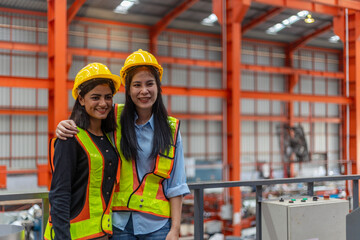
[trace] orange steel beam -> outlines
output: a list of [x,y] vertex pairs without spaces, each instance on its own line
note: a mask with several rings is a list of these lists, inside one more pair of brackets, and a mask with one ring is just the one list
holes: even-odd
[[165,94],[170,95],[174,95],[193,96],[199,96],[210,97],[227,98],[228,96],[228,91],[226,90],[211,89],[195,88],[177,87],[163,86],[161,91]]
[[[347,174],[360,174],[360,98],[360,23],[360,11],[349,11],[348,18],[349,22],[348,23],[349,39],[348,37],[349,49],[348,63],[349,69],[348,82],[344,80],[343,89],[343,94],[347,96],[346,89],[346,83],[350,84],[348,93],[350,97],[354,98],[354,102],[352,106],[349,107],[349,119],[347,119],[346,108],[343,109],[344,117],[342,127],[343,135],[342,143],[343,151],[343,159],[351,161],[351,172],[348,171],[346,165],[345,167]],[[334,31],[341,39],[345,43],[347,41],[345,32],[347,28],[345,24],[345,9],[342,15],[334,19]],[[346,65],[346,51],[344,51],[343,63],[344,69]],[[349,141],[349,151],[347,151],[347,137]],[[347,161],[345,165],[350,164]]]
[[172,116],[179,119],[189,119],[206,120],[217,121],[221,121],[223,120],[223,116],[222,115],[218,115],[214,114],[215,115],[209,114],[187,114],[171,113],[171,117]]
[[312,12],[314,12],[335,16],[337,16],[339,13],[338,5],[331,5],[333,6],[326,5],[319,3],[315,3],[310,0],[253,0],[251,1],[255,2],[276,6],[287,8],[297,9],[302,10],[308,10]]
[[[264,115],[243,115],[242,114],[241,119],[247,121],[264,121],[283,122],[288,122],[288,116],[284,116]],[[319,122],[334,123],[339,124],[342,122],[342,118],[335,118],[311,117],[293,117],[293,122]]]
[[334,6],[342,8],[346,8],[356,10],[360,10],[360,2],[357,0],[308,0],[314,3],[316,3],[330,6]]
[[247,70],[263,72],[272,73],[288,74],[292,74],[307,75],[323,77],[332,78],[336,78],[343,79],[344,77],[344,73],[342,72],[329,72],[317,71],[302,69],[297,69],[289,67],[280,67],[266,66],[256,65],[242,64],[240,69]]
[[300,94],[280,93],[270,92],[272,93],[266,92],[241,91],[240,95],[241,93],[242,98],[255,99],[262,99],[273,100],[289,102],[314,102],[331,103],[343,105],[349,104],[353,104],[355,99],[351,98],[347,98],[342,96],[324,96],[314,95]]
[[22,109],[0,109],[0,115],[23,115],[40,116],[45,116],[49,113],[48,112],[47,110],[29,109],[30,110]]
[[41,88],[52,89],[54,84],[47,79],[33,78],[21,77],[1,76],[0,77],[0,86],[3,87],[10,87],[29,88]]
[[294,51],[300,47],[304,45],[309,41],[314,38],[332,29],[333,25],[334,24],[329,24],[325,26],[319,29],[318,29],[310,34],[299,39],[294,42],[289,44],[289,49],[292,51]]
[[165,30],[165,29],[174,19],[187,10],[197,2],[200,0],[185,0],[185,1],[175,8],[153,26],[151,27],[150,34],[150,50],[153,54],[157,55],[157,38],[161,32]]
[[81,7],[86,1],[87,0],[76,0],[67,11],[67,23],[69,26],[71,22],[74,18]]
[[242,34],[243,34],[247,31],[259,24],[263,22],[272,17],[277,15],[283,11],[283,8],[281,7],[276,7],[266,12],[260,16],[253,20],[249,23],[243,26],[242,27]]

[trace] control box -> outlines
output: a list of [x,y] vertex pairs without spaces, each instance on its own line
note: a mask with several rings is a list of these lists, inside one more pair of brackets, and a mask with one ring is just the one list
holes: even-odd
[[261,202],[261,218],[262,240],[346,240],[346,216],[349,212],[349,203],[347,200],[312,197],[303,197],[305,198],[289,199],[284,199],[267,201]]

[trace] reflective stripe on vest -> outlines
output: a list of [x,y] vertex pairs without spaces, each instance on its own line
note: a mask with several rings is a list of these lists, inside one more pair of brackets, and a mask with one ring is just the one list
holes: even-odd
[[[104,165],[104,159],[102,154],[87,132],[80,128],[78,128],[79,132],[75,137],[86,153],[88,159],[89,173],[86,195],[86,201],[80,213],[75,218],[70,220],[70,227],[71,239],[89,239],[104,236],[107,234],[112,234],[112,228],[111,211],[110,207],[112,198],[110,198],[108,206],[106,206],[102,194],[102,185]],[[55,234],[52,228],[52,224],[48,220],[44,237],[46,239],[53,239]]]
[[[114,136],[116,145],[121,157],[121,165],[120,184],[115,188],[113,203],[113,211],[128,211],[130,210],[143,212],[167,218],[170,218],[170,204],[164,193],[162,182],[167,178],[170,178],[170,174],[172,170],[175,154],[175,145],[171,146],[168,152],[158,155],[156,159],[154,170],[144,176],[140,183],[137,173],[135,160],[126,160],[120,148],[121,136],[121,127],[119,123]],[[170,126],[174,145],[176,142],[179,125],[179,121],[172,117],[168,117],[168,121]],[[115,113],[118,124],[120,121],[121,114],[124,104],[118,104],[115,108]]]

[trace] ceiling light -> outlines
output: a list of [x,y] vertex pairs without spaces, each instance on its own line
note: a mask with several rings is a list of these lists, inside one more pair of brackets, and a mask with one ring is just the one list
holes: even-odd
[[310,13],[309,15],[308,13],[307,18],[304,19],[305,22],[309,24],[313,23],[315,21],[314,18],[313,19]]
[[127,14],[129,9],[133,6],[133,5],[138,3],[138,0],[123,0],[114,10],[115,13]]
[[333,36],[329,38],[329,42],[333,43],[337,43],[340,39],[340,37],[336,35]]
[[201,23],[202,25],[213,26],[216,21],[218,20],[216,15],[214,14],[210,14],[208,17],[203,19]]

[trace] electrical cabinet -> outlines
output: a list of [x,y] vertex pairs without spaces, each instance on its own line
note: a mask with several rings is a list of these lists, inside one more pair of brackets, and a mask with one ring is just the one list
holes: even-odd
[[261,218],[262,240],[346,240],[346,216],[349,212],[349,203],[347,200],[335,199],[326,199],[314,197],[314,198],[289,199],[283,199],[271,201],[265,201],[261,203]]

